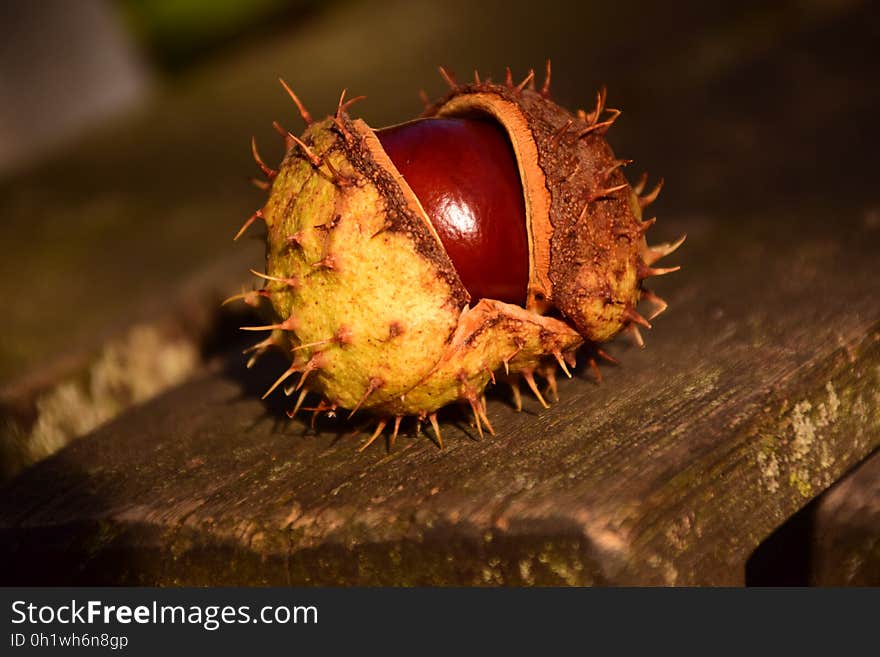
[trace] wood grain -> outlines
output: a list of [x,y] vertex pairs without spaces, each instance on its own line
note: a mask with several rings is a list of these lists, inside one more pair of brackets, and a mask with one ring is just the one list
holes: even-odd
[[[448,411],[442,418],[447,447],[441,452],[409,426],[391,454],[378,444],[358,455],[360,440],[343,421],[287,422],[285,399],[258,400],[285,365],[269,361],[245,372],[239,354],[153,401],[135,408],[0,487],[0,583],[113,584],[734,584],[744,582],[746,562],[759,542],[880,444],[880,298],[876,281],[880,224],[874,177],[880,102],[874,52],[880,17],[866,2],[777,6],[751,1],[726,10],[705,5],[548,4],[535,31],[533,2],[437,3],[391,0],[382,11],[356,3],[333,5],[301,30],[292,29],[180,82],[143,115],[111,127],[33,173],[3,183],[0,210],[10,227],[2,250],[10,273],[0,280],[6,311],[0,354],[0,379],[23,405],[58,378],[79,375],[83,362],[65,364],[66,353],[92,353],[111,337],[158,316],[179,323],[171,294],[198,271],[232,273],[246,247],[228,240],[262,196],[247,187],[249,138],[255,129],[266,160],[277,161],[280,147],[269,124],[276,117],[296,131],[293,109],[274,81],[282,73],[318,115],[332,108],[341,86],[369,96],[363,117],[376,126],[418,113],[417,87],[441,94],[442,80],[425,81],[438,63],[500,77],[508,64],[521,73],[553,56],[554,96],[567,106],[589,105],[599,84],[608,82],[611,102],[626,112],[608,137],[620,156],[639,158],[632,179],[645,167],[667,178],[652,242],[690,235],[681,252],[682,272],[657,282],[656,291],[671,303],[640,350],[617,343],[610,348],[624,365],[604,368],[605,384],[597,387],[584,370],[561,385],[561,402],[544,412],[533,399],[516,415],[502,386],[491,395],[489,411],[499,435],[477,442],[465,416]],[[210,324],[199,319],[190,335],[204,336]],[[210,317],[211,309],[192,307],[196,317]]]
[[314,436],[302,420],[287,422],[277,401],[263,406],[256,394],[282,365],[275,362],[245,376],[234,356],[227,369],[202,377],[132,411],[17,478],[2,493],[0,505],[0,569],[3,581],[168,584],[735,584],[743,581],[745,560],[765,535],[880,444],[880,305],[872,275],[880,234],[859,218],[841,217],[834,227],[802,215],[723,223],[736,230],[692,225],[681,273],[657,286],[672,308],[656,322],[646,350],[614,346],[624,366],[605,369],[605,384],[597,387],[584,372],[561,386],[562,401],[546,412],[532,399],[522,414],[512,412],[503,389],[488,405],[499,436],[478,442],[463,416],[445,415],[446,449],[439,450],[424,436],[404,436],[388,455],[378,444],[360,455],[354,450],[366,436],[349,436],[345,422],[322,422]]

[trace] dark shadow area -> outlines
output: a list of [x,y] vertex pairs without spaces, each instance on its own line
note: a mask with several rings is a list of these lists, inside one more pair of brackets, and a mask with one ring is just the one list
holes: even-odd
[[241,330],[241,326],[251,326],[260,324],[264,319],[257,310],[242,303],[219,305],[214,309],[212,318],[204,334],[199,339],[199,349],[201,362],[207,362],[219,358],[226,358],[232,350],[241,351],[257,341],[254,337]]
[[746,586],[809,586],[812,560],[812,542],[814,533],[816,513],[822,496],[812,501],[779,527],[758,546],[746,563]]
[[[138,568],[127,555],[108,558],[99,548],[114,540],[100,519],[87,517],[93,512],[105,508],[107,501],[103,496],[92,494],[96,483],[91,474],[68,459],[68,449],[62,451],[24,470],[0,488],[0,586],[55,586],[77,582],[93,584],[113,581],[121,570]],[[41,526],[41,518],[52,517],[60,507],[68,509],[68,520]]]

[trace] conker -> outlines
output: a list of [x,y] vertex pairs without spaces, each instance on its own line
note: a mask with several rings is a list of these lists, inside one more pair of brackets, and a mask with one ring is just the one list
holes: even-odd
[[[621,112],[606,107],[604,90],[598,94],[594,109],[569,112],[550,100],[550,62],[543,86],[537,89],[533,72],[517,85],[508,71],[501,85],[476,77],[472,84],[460,84],[441,69],[451,91],[438,101],[427,105],[421,119],[377,131],[349,115],[344,91],[334,114],[316,122],[283,80],[307,127],[300,138],[275,124],[288,149],[278,171],[264,164],[253,145],[254,158],[268,180],[258,184],[270,190],[266,203],[247,220],[238,235],[259,219],[267,225],[266,273],[252,272],[266,282],[262,288],[235,296],[249,303],[269,302],[269,323],[244,329],[270,333],[250,349],[252,360],[271,347],[288,354],[292,365],[267,389],[299,394],[289,415],[296,415],[311,392],[321,399],[310,407],[315,414],[343,409],[375,415],[378,422],[364,449],[391,423],[391,445],[405,416],[432,423],[435,441],[442,446],[437,410],[453,402],[470,408],[478,434],[493,430],[486,413],[484,388],[500,374],[512,385],[515,405],[520,406],[519,381],[524,381],[544,407],[546,393],[555,399],[557,366],[568,376],[580,349],[595,370],[600,344],[625,331],[642,347],[640,329],[666,308],[666,303],[645,287],[646,279],[678,269],[653,267],[655,262],[675,250],[682,242],[647,247],[644,235],[655,219],[642,220],[642,210],[658,196],[660,185],[644,195],[644,179],[631,187],[621,171],[630,161],[616,158],[604,136]],[[655,307],[647,319],[635,308],[642,300]],[[535,377],[547,381],[543,393]]]
[[376,131],[382,146],[424,207],[473,302],[486,297],[524,306],[528,281],[528,241],[523,193],[514,153],[506,135],[497,122],[487,119],[434,118],[417,120]]

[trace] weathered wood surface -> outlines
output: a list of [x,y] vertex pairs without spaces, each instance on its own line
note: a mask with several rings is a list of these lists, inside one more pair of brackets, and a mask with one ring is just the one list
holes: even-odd
[[235,367],[203,377],[129,413],[20,476],[3,491],[0,506],[0,570],[4,581],[255,584],[502,583],[741,583],[746,558],[765,535],[880,444],[880,303],[872,277],[880,235],[875,227],[842,215],[832,227],[802,213],[744,222],[728,230],[693,227],[682,261],[687,272],[661,286],[672,302],[644,350],[615,348],[625,365],[606,369],[606,383],[598,387],[583,375],[561,387],[562,401],[546,412],[533,403],[517,416],[500,397],[489,404],[499,436],[477,442],[461,418],[446,416],[447,448],[441,451],[424,437],[404,437],[388,456],[378,444],[360,455],[354,451],[364,437],[345,436],[348,426],[322,422],[319,435],[308,435],[303,421],[286,422],[279,406],[264,407],[255,394],[279,364],[244,379]]
[[54,358],[8,385],[0,386],[0,482],[4,482],[23,468],[45,457],[124,411],[189,378],[221,350],[226,350],[238,339],[236,327],[253,320],[255,313],[246,307],[221,307],[221,300],[240,285],[241,275],[257,256],[258,250],[245,248],[240,255],[224,259],[189,276],[173,289],[166,289],[161,300],[154,295],[138,298],[137,313],[128,322],[119,321],[98,338],[71,342],[69,351],[62,357]]
[[[247,281],[246,264],[258,262],[258,243],[233,244],[229,238],[263,197],[244,180],[254,169],[246,146],[254,132],[268,162],[277,161],[281,145],[269,123],[277,118],[296,131],[299,121],[275,77],[285,75],[317,115],[331,109],[343,85],[370,98],[356,107],[373,126],[398,122],[421,111],[415,89],[441,94],[445,85],[432,71],[440,62],[463,75],[475,66],[498,79],[507,64],[519,75],[554,58],[554,95],[566,106],[588,105],[600,84],[609,83],[609,100],[626,111],[609,139],[621,155],[666,178],[668,183],[656,211],[662,216],[750,215],[753,206],[767,210],[822,204],[835,214],[844,207],[877,214],[872,178],[880,89],[874,82],[873,49],[879,19],[866,3],[818,2],[795,6],[747,2],[725,10],[696,2],[665,6],[545,2],[540,32],[533,29],[534,4],[525,0],[481,3],[390,0],[374,7],[351,2],[324,8],[272,38],[175,81],[142,113],[111,125],[39,169],[0,183],[0,214],[4,222],[0,292],[5,304],[0,348],[0,480],[95,424],[170,384],[215,334],[216,299]],[[170,371],[130,365],[131,381],[116,376],[115,361],[138,362],[143,329],[170,355],[182,356]],[[661,221],[658,239],[674,237],[674,227]],[[108,391],[104,368],[109,353],[113,380]],[[657,33],[680,35],[657,43]]]
[[880,586],[880,452],[873,455],[831,489],[817,504],[811,548],[811,583],[824,586]]

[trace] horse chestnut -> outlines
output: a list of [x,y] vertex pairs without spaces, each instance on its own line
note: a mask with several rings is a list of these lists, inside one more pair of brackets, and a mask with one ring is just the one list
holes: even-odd
[[498,123],[479,119],[422,119],[376,131],[381,144],[426,211],[466,289],[474,300],[485,298],[524,305],[528,280],[528,243],[523,192],[512,147]]
[[566,373],[581,345],[601,355],[596,344],[628,330],[641,346],[640,326],[651,327],[635,306],[641,299],[655,304],[655,317],[667,304],[643,287],[644,279],[676,270],[651,266],[682,242],[649,248],[643,236],[654,220],[641,221],[642,209],[656,198],[661,186],[642,196],[644,181],[631,188],[620,169],[629,162],[615,157],[603,136],[621,112],[605,108],[605,91],[599,93],[594,111],[570,113],[549,99],[549,62],[545,84],[536,90],[533,72],[515,86],[509,72],[501,85],[478,79],[462,86],[440,69],[452,90],[441,100],[427,106],[422,119],[377,131],[348,115],[344,91],[335,114],[315,122],[291,89],[282,82],[308,126],[301,139],[277,125],[288,149],[278,171],[265,165],[253,147],[256,161],[268,178],[269,200],[240,229],[262,219],[267,227],[266,273],[253,273],[266,281],[264,288],[240,295],[247,302],[270,300],[273,323],[244,329],[271,332],[251,349],[255,357],[272,346],[288,352],[293,363],[267,391],[267,395],[298,373],[299,380],[285,392],[301,391],[291,415],[300,409],[309,390],[323,396],[314,413],[345,408],[374,414],[379,420],[366,448],[393,419],[392,444],[405,415],[431,421],[438,444],[442,444],[436,410],[457,400],[470,406],[479,432],[490,428],[483,390],[500,368],[510,376],[518,403],[517,378],[522,378],[546,407],[533,375],[543,375],[555,395],[557,363]]

